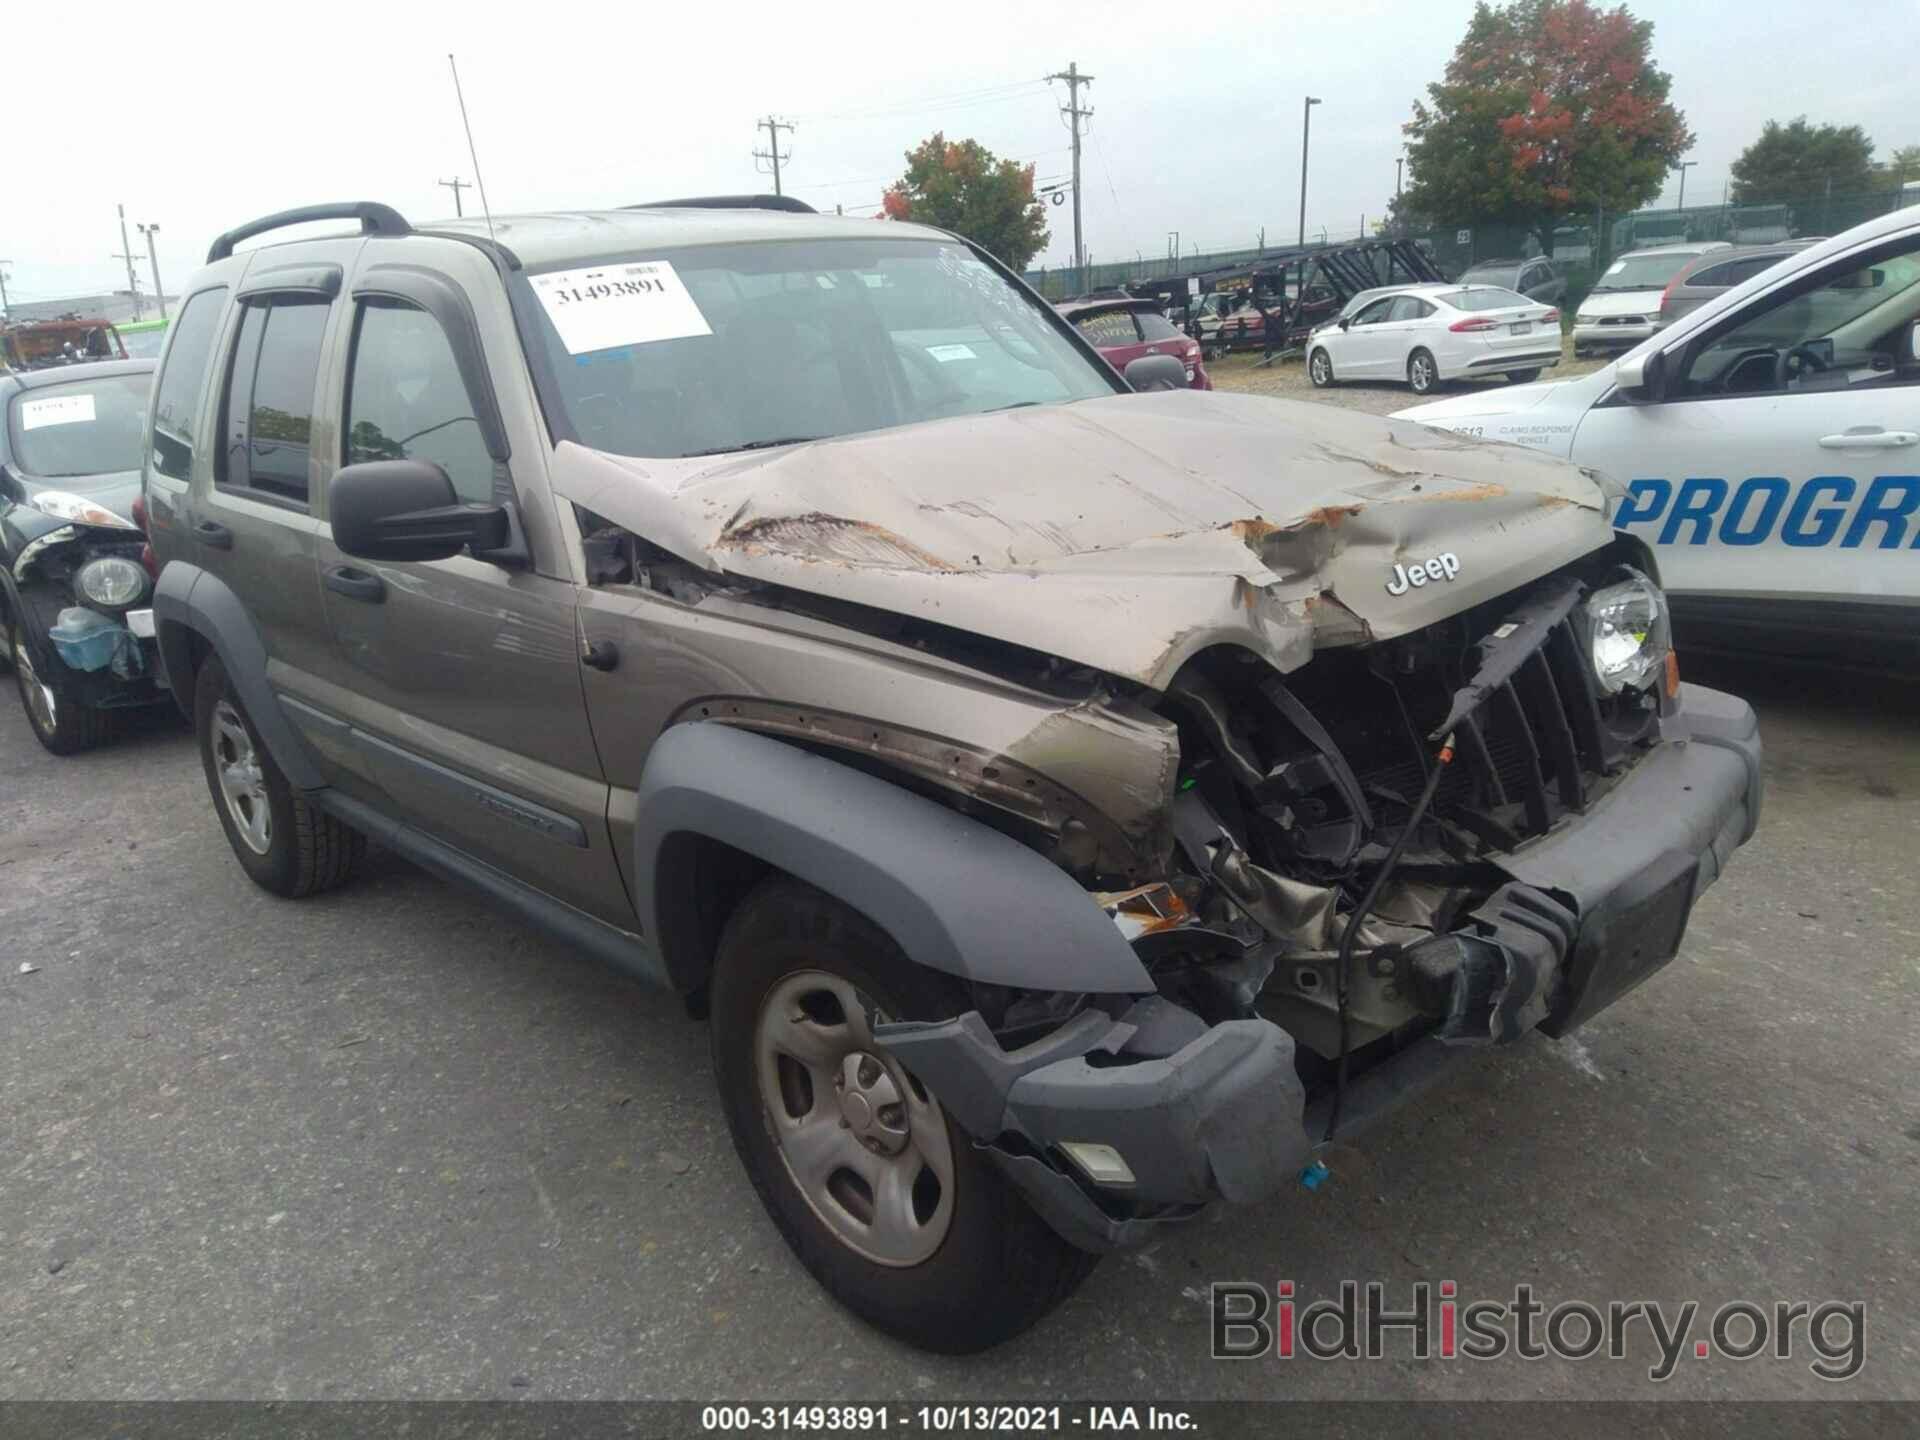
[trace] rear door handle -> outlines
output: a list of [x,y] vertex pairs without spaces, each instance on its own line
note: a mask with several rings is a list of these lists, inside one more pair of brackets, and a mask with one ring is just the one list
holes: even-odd
[[345,564],[324,571],[323,582],[326,588],[349,598],[365,602],[376,603],[383,601],[385,588],[384,583],[378,575]]
[[192,532],[197,540],[208,547],[223,550],[230,550],[233,545],[233,533],[229,528],[216,522],[208,520],[200,520],[193,525]]
[[1920,441],[1920,435],[1910,431],[1894,431],[1864,427],[1821,437],[1817,443],[1825,449],[1889,449],[1910,446]]

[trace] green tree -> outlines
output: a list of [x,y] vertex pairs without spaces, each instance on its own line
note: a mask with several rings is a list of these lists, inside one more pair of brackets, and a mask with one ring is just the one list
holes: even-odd
[[1732,199],[1745,203],[1770,203],[1823,194],[1849,195],[1873,189],[1872,142],[1859,126],[1810,125],[1804,115],[1783,126],[1779,121],[1768,120],[1759,138],[1745,149],[1731,167]]
[[938,131],[905,156],[908,169],[884,194],[884,209],[889,218],[919,222],[958,233],[983,247],[1016,272],[1023,270],[1049,241],[1044,206],[1034,191],[1034,167],[1000,159],[971,138],[953,143]]
[[1398,213],[1448,225],[1515,224],[1527,227],[1550,255],[1555,223],[1599,209],[1639,209],[1657,196],[1671,168],[1694,142],[1683,115],[1669,101],[1671,78],[1650,61],[1652,23],[1635,19],[1625,6],[1603,11],[1586,0],[1520,0],[1499,9],[1481,0],[1441,80],[1428,87],[1428,101],[1416,101],[1407,132],[1411,175]]
[[1893,150],[1886,161],[1876,168],[1875,181],[1877,185],[1898,186],[1909,181],[1920,180],[1920,144],[1897,147]]

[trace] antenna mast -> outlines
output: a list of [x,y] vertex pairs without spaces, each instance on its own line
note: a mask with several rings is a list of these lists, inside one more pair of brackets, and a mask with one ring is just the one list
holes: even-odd
[[456,64],[453,54],[449,52],[448,57],[463,125],[476,178],[475,184],[480,196],[490,239],[494,239],[494,231],[483,177],[478,162]]

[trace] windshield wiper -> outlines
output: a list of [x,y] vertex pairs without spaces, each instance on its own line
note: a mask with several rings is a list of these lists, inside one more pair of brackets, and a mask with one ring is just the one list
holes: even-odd
[[828,437],[814,435],[797,436],[755,440],[742,443],[721,446],[684,453],[680,458],[698,458],[749,451],[754,451],[822,440]]
[[1023,400],[996,407],[991,407],[987,410],[977,413],[998,413],[1012,409],[1038,406],[1044,402],[1033,400]]

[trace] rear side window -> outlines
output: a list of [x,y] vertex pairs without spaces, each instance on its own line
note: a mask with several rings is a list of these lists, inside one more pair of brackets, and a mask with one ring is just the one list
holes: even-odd
[[1099,312],[1079,319],[1075,322],[1080,332],[1096,347],[1129,345],[1137,343],[1139,337],[1131,314],[1124,310]]
[[325,302],[279,299],[247,306],[222,408],[223,451],[215,483],[305,508],[308,502],[308,464],[315,385],[329,308]]
[[171,345],[164,359],[154,394],[151,447],[154,472],[181,481],[190,480],[194,453],[194,430],[227,291],[222,287],[199,292],[190,297],[172,327]]
[[365,303],[357,316],[348,397],[346,460],[349,464],[380,460],[415,459],[438,464],[450,478],[460,499],[485,504],[493,499],[493,464],[471,399],[462,380],[452,348],[438,322],[424,311],[397,304]]
[[1166,317],[1154,312],[1135,312],[1135,318],[1139,326],[1142,339],[1149,342],[1159,342],[1184,338],[1182,334]]

